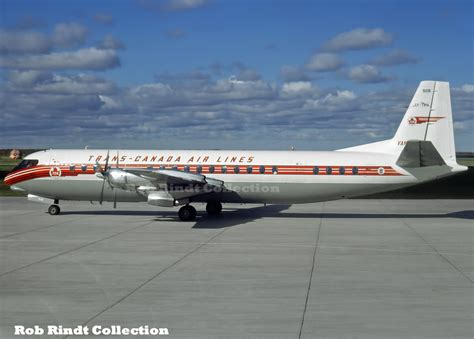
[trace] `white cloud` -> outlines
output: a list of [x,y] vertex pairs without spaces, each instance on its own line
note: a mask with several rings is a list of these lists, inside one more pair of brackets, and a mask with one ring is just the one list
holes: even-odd
[[306,69],[305,71],[302,67],[296,66],[286,65],[282,67],[281,68],[280,72],[281,76],[285,82],[309,81],[311,79],[310,78]]
[[329,93],[322,98],[313,100],[313,99],[306,100],[304,108],[309,109],[318,109],[316,110],[326,109],[329,111],[335,111],[353,109],[354,107],[354,101],[358,98],[354,92],[347,90],[338,90],[334,93]]
[[292,82],[283,84],[282,91],[288,93],[293,93],[310,91],[312,89],[312,85],[311,82],[305,81],[299,81],[297,82]]
[[386,82],[390,80],[391,78],[382,74],[377,67],[370,65],[357,65],[359,66],[352,67],[349,72],[349,78],[354,81],[360,83],[373,83]]
[[154,83],[152,84],[147,84],[141,85],[132,89],[131,92],[134,96],[141,98],[147,98],[155,96],[167,96],[173,93],[173,92],[170,86],[165,84],[159,83]]
[[144,8],[148,10],[157,11],[164,11],[173,12],[186,11],[194,9],[205,6],[209,1],[207,0],[137,0],[137,3]]
[[120,40],[110,35],[106,35],[102,41],[97,46],[101,49],[112,49],[114,50],[125,49],[125,47],[124,43]]
[[40,54],[49,52],[56,47],[63,48],[73,47],[82,45],[86,40],[88,31],[86,27],[76,23],[60,23],[55,26],[52,35],[47,35],[43,33],[27,30],[0,30],[0,52],[4,54]]
[[163,9],[170,11],[180,11],[193,9],[204,6],[208,1],[206,0],[167,0],[163,5]]
[[55,26],[53,34],[52,39],[55,45],[59,47],[73,47],[82,45],[85,42],[88,31],[86,27],[76,23],[60,23]]
[[34,87],[34,91],[39,93],[62,94],[73,94],[77,95],[92,94],[104,94],[113,93],[116,91],[115,86],[111,83],[95,77],[83,75],[74,76],[54,75],[50,81],[41,83]]
[[381,55],[373,60],[371,63],[375,65],[384,66],[390,66],[404,64],[413,64],[419,62],[419,58],[412,55],[408,52],[400,49],[396,49],[386,54]]
[[51,43],[47,36],[43,34],[38,32],[28,31],[14,31],[0,30],[0,53],[11,54],[41,53],[48,52],[51,48]]
[[112,98],[113,97],[103,95],[99,95],[100,100],[104,103],[103,106],[104,109],[111,109],[111,110],[120,108],[121,107],[120,103],[119,103]]
[[314,71],[321,72],[334,71],[340,69],[344,64],[344,63],[337,54],[331,53],[315,53],[310,59],[306,65],[307,69]]
[[455,128],[453,129],[460,130],[466,130],[468,128],[467,123],[463,122],[454,122],[453,127]]
[[[130,88],[120,88],[110,81],[87,74],[70,75],[28,70],[9,72],[0,94],[2,124],[0,132],[7,144],[54,146],[60,143],[76,147],[82,143],[94,146],[108,147],[115,144],[124,147],[144,147],[151,144],[160,144],[164,147],[202,148],[213,147],[214,140],[219,140],[218,147],[273,148],[287,147],[290,142],[298,147],[336,148],[346,146],[351,139],[356,143],[370,142],[374,138],[388,138],[392,136],[413,93],[405,88],[397,90],[392,88],[383,93],[359,94],[347,89],[328,89],[317,87],[309,81],[296,81],[277,85],[263,80],[251,81],[234,80],[223,78],[217,79],[201,71],[160,76],[159,81]],[[466,93],[460,89],[453,92],[453,109],[458,128],[468,127],[458,132],[467,134],[472,123],[472,94]],[[198,78],[198,85],[189,86],[188,79]],[[104,134],[111,136],[106,140],[102,139]],[[27,123],[34,118],[35,124]],[[347,136],[343,141],[339,135]]]
[[462,91],[466,93],[474,93],[474,85],[470,84],[464,84],[461,88]]
[[8,73],[8,80],[15,86],[20,87],[24,87],[29,88],[34,86],[39,83],[46,82],[52,80],[52,74],[47,72],[42,71],[30,70],[25,71],[13,71]]
[[392,35],[379,28],[373,29],[363,28],[359,28],[351,31],[345,32],[338,35],[328,41],[323,45],[323,49],[327,51],[339,51],[356,50],[365,49],[389,45],[392,41]]
[[243,69],[236,75],[236,79],[238,80],[245,81],[257,81],[261,79],[261,75],[259,73],[252,69]]
[[77,69],[100,70],[114,68],[120,65],[120,62],[116,50],[103,50],[95,48],[85,48],[70,52],[57,52],[41,55],[27,55],[14,57],[8,56],[0,59],[0,67],[12,69],[27,69],[42,70]]
[[82,95],[89,94],[93,95],[98,94],[109,94],[117,92],[116,86],[110,82],[92,75],[81,74],[75,75],[63,75],[42,71],[29,70],[27,71],[14,71],[9,73],[7,78],[11,81],[8,89],[17,92],[22,92],[26,89],[31,93],[40,93],[56,95],[61,94],[65,94]]

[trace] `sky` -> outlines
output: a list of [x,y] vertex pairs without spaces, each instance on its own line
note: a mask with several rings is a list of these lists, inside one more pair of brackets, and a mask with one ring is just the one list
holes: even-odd
[[474,151],[474,2],[465,0],[438,1],[368,0],[297,1],[281,0],[55,0],[0,0],[0,148],[84,148],[205,149],[279,149],[330,150],[387,139],[393,136],[420,80],[450,81],[457,151]]

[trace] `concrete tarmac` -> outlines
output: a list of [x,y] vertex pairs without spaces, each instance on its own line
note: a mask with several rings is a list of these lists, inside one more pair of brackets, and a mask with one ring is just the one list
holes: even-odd
[[32,326],[62,325],[66,327],[85,325],[136,327],[143,326],[168,328],[171,338],[470,338],[474,338],[474,200],[347,200],[301,205],[224,205],[223,215],[216,218],[206,217],[203,205],[196,205],[199,214],[197,222],[182,222],[177,219],[177,209],[158,208],[143,204],[119,204],[117,211],[108,203],[102,206],[81,202],[62,202],[62,214],[54,217],[46,213],[47,206],[30,202],[23,198],[0,198],[0,338],[13,338],[14,325]]

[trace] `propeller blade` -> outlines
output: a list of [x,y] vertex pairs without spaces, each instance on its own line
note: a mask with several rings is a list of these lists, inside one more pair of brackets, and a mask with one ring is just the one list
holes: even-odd
[[117,190],[114,190],[114,206],[113,204],[114,210],[117,206]]
[[99,202],[101,206],[102,204],[104,195],[105,181],[106,180],[105,177],[104,177],[101,190],[100,198]]
[[104,171],[107,171],[108,170],[109,156],[109,151],[111,150],[108,150],[107,153],[105,165]]
[[109,151],[108,149],[107,154],[105,161],[105,165],[104,169],[102,169],[98,161],[96,159],[96,175],[101,178],[103,179],[101,190],[99,203],[102,205],[104,196],[105,183],[106,179],[109,184],[110,185],[107,174],[109,158]]
[[120,167],[119,166],[119,152],[117,149],[117,155],[116,164],[116,168]]

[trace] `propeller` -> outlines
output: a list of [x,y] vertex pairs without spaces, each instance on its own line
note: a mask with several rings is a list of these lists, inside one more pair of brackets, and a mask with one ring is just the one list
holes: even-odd
[[[102,187],[101,190],[99,203],[102,205],[103,200],[104,196],[105,183],[107,180],[107,184],[108,182],[110,188],[114,191],[114,195],[113,206],[115,209],[117,206],[117,190],[111,185],[110,180],[110,168],[108,164],[109,164],[109,155],[110,151],[108,149],[104,168],[103,170],[97,160],[96,163],[96,176],[103,179]],[[119,152],[117,149],[116,164],[116,169],[120,168],[119,167]]]
[[102,205],[104,193],[105,183],[106,180],[108,180],[108,171],[107,173],[108,168],[109,154],[109,149],[107,152],[105,167],[103,170],[97,160],[96,161],[96,176],[97,176],[103,179],[99,203]]
[[[117,206],[117,190],[114,190],[114,200],[113,204],[114,210]],[[119,152],[117,149],[116,164],[116,169],[120,168],[119,167]]]

